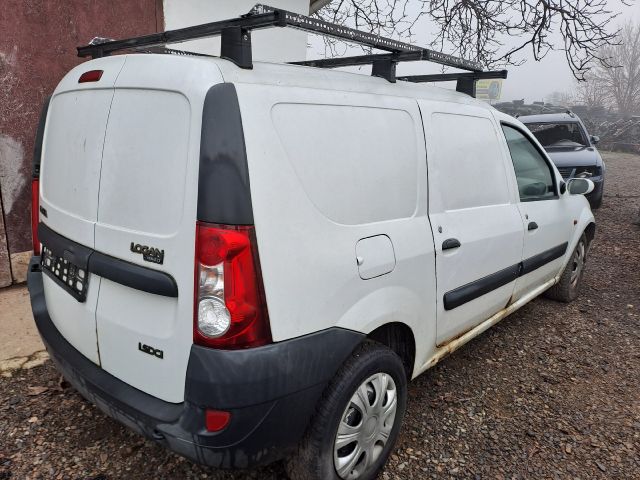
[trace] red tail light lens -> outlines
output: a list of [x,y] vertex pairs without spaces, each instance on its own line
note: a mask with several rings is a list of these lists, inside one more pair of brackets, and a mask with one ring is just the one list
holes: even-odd
[[227,226],[198,223],[196,234],[195,301],[194,310],[194,343],[214,348],[235,349],[253,347],[271,343],[271,338],[268,317],[263,291],[254,228],[250,226]]
[[100,80],[103,73],[103,70],[91,70],[93,71],[88,71],[83,73],[80,77],[78,81],[78,83],[96,82]]
[[231,417],[230,412],[224,411],[215,410],[207,409],[205,415],[205,423],[207,431],[212,432],[218,432],[224,429],[229,424]]
[[40,255],[40,244],[37,231],[39,220],[39,179],[35,178],[32,180],[31,211],[31,216],[32,238],[33,247],[34,255]]

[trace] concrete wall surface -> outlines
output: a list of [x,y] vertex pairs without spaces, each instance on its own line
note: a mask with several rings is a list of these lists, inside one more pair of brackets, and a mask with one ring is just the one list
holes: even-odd
[[0,286],[24,280],[28,260],[31,254],[30,201],[31,166],[34,137],[42,103],[66,72],[84,60],[77,57],[76,47],[87,43],[95,36],[118,38],[155,32],[163,28],[162,0],[0,0],[0,206],[3,214],[0,220]]
[[[309,14],[309,0],[164,0],[165,25],[167,29],[172,29],[236,17],[249,12],[256,3],[261,3],[299,13]],[[290,29],[278,28],[252,32],[252,51],[254,60],[277,62],[304,60],[306,53],[307,37],[306,33]],[[176,48],[214,55],[220,55],[220,45],[219,38],[207,39],[184,43]]]
[[[77,57],[76,46],[87,44],[93,37],[122,38],[235,17],[248,12],[258,0],[4,0],[0,0],[0,287],[25,280],[27,266],[31,253],[30,201],[33,142],[43,100],[50,95],[58,82],[71,68],[85,60]],[[307,34],[291,29],[272,29],[252,33],[254,60],[279,62],[306,59]],[[219,55],[219,39],[207,39],[183,44],[174,47],[205,53]],[[266,4],[305,14],[309,14],[309,0],[265,0]]]

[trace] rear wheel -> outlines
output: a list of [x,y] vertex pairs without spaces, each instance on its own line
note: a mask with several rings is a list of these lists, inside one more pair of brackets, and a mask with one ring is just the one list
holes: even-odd
[[578,295],[584,271],[588,249],[588,242],[585,234],[583,233],[575,248],[570,260],[566,266],[560,278],[559,282],[548,290],[545,295],[551,299],[568,303],[574,300]]
[[338,372],[323,395],[314,418],[295,456],[288,461],[287,468],[290,477],[294,480],[335,480],[374,479],[385,464],[397,438],[406,406],[407,378],[401,359],[390,349],[374,342],[367,342],[359,348]]

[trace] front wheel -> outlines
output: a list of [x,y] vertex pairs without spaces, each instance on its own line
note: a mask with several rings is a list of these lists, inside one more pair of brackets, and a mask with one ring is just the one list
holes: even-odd
[[311,424],[296,454],[287,463],[288,475],[294,480],[333,480],[374,479],[385,464],[397,438],[405,411],[407,394],[407,379],[402,361],[392,350],[380,344],[367,341],[357,349],[338,372],[323,395]]
[[567,303],[573,301],[578,295],[580,286],[584,272],[587,254],[589,245],[585,234],[583,232],[575,248],[570,260],[566,266],[560,278],[559,282],[548,290],[545,294],[548,298]]

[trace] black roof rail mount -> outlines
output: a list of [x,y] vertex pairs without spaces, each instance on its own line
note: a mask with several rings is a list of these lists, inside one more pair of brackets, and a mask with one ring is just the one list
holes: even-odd
[[[462,74],[442,74],[446,75],[459,75],[454,80],[467,86],[460,90],[470,94],[475,91],[475,80],[482,78],[506,78],[506,70],[501,77],[492,76],[488,77],[478,75],[495,74],[500,72],[483,72],[482,67],[478,62],[469,60],[366,32],[334,24],[300,14],[257,3],[249,13],[235,18],[213,22],[121,40],[96,38],[89,45],[78,47],[78,56],[83,57],[100,58],[118,51],[134,49],[146,51],[154,51],[150,47],[163,47],[168,44],[200,39],[215,36],[221,36],[221,57],[232,61],[242,68],[250,69],[253,65],[251,43],[251,31],[276,27],[289,27],[342,40],[387,52],[382,54],[373,54],[348,57],[290,62],[294,64],[328,68],[372,64],[372,75],[384,78],[391,82],[396,82],[395,70],[398,62],[423,60],[468,71],[470,76]],[[401,77],[400,79],[414,82],[439,80],[418,80],[422,77],[440,77],[436,76]]]
[[456,91],[467,94],[473,97],[476,97],[476,81],[483,79],[506,79],[508,75],[508,70],[498,70],[496,71],[466,72],[461,72],[442,74],[414,75],[410,76],[398,77],[398,80],[413,82],[418,83],[429,82],[457,81]]

